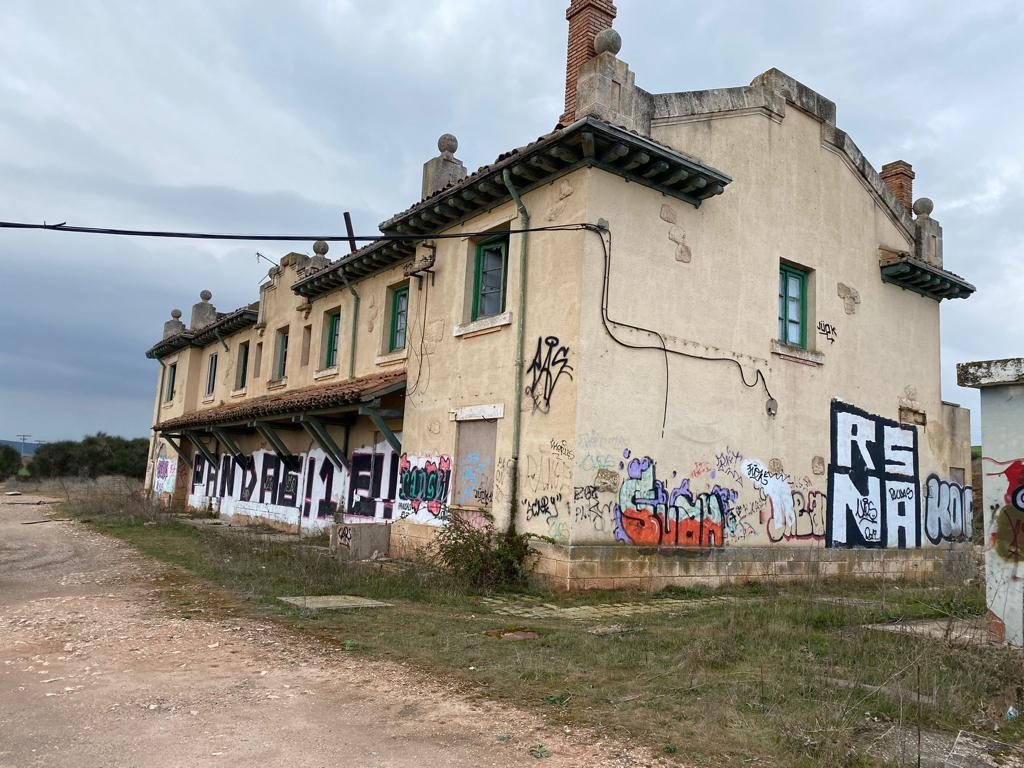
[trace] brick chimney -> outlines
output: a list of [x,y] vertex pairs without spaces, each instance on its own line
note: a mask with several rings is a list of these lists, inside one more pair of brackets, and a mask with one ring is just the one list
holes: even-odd
[[913,182],[915,175],[910,164],[900,159],[882,166],[880,174],[881,178],[893,193],[902,206],[909,211],[912,207],[913,201]]
[[596,55],[594,44],[595,37],[601,30],[611,27],[618,10],[611,0],[571,0],[571,4],[566,14],[569,24],[566,73],[565,104],[565,111],[559,121],[566,125],[572,123],[576,116],[576,102],[578,68]]

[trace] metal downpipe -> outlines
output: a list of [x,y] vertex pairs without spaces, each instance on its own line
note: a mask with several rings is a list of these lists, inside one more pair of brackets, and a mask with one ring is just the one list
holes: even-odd
[[521,230],[519,265],[519,295],[516,316],[515,388],[513,400],[513,432],[510,513],[508,531],[513,531],[515,527],[515,516],[518,505],[518,487],[521,432],[523,385],[525,315],[527,291],[527,260],[529,237],[530,215],[514,185],[510,171],[506,167],[502,174],[503,181],[518,210]]
[[354,301],[351,334],[348,377],[350,379],[354,378],[355,359],[359,314],[361,300],[359,295],[351,284],[348,279],[346,270],[343,268],[339,271],[345,287],[350,291]]

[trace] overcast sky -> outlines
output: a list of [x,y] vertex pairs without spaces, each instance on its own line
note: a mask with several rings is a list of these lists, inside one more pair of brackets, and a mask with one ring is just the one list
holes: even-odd
[[[552,129],[562,109],[567,0],[325,0],[289,3],[119,0],[5,1],[0,28],[0,219],[116,227],[259,232],[339,232],[342,210],[352,211],[359,234],[374,234],[378,223],[418,199],[421,169],[443,131],[460,137],[460,156],[471,169]],[[838,125],[850,134],[875,167],[900,157],[916,168],[915,196],[930,196],[944,229],[945,265],[979,287],[973,299],[942,303],[943,397],[972,407],[977,426],[977,393],[955,386],[955,362],[1022,355],[1024,272],[1019,266],[1024,238],[1024,170],[1021,152],[1024,4],[1017,2],[694,2],[679,0],[618,0],[622,53],[646,91],[664,92],[744,85],[767,68],[778,67],[838,103]],[[144,358],[174,306],[187,312],[204,288],[223,312],[253,301],[267,265],[256,263],[256,249],[276,258],[291,249],[285,244],[213,244],[0,230],[0,438],[25,432],[42,439],[76,438],[99,430],[130,436],[148,435],[158,363]]]

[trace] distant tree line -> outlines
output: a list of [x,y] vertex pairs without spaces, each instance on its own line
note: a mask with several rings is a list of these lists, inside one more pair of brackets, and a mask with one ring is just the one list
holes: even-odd
[[94,478],[105,475],[118,475],[143,479],[146,471],[149,442],[146,438],[128,439],[112,436],[101,432],[78,441],[58,441],[41,445],[36,451],[29,468],[33,477],[81,477]]

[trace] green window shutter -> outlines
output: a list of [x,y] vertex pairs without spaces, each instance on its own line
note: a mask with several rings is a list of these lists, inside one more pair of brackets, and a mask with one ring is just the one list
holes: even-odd
[[175,389],[175,384],[177,364],[176,363],[169,365],[166,391],[166,401],[169,402],[174,399]]
[[288,350],[289,332],[280,330],[278,342],[278,355],[275,378],[279,380],[284,378],[286,373],[287,355]]
[[784,264],[780,268],[779,284],[778,339],[784,343],[803,348],[807,347],[807,272]]
[[340,322],[340,313],[334,313],[329,316],[327,332],[327,343],[324,367],[329,368],[334,367],[337,363],[337,356],[339,340]]
[[236,389],[241,389],[245,388],[247,384],[248,366],[248,362],[250,346],[249,342],[245,342],[239,346],[239,372]]
[[210,396],[214,394],[216,382],[217,361],[218,356],[215,352],[209,356],[208,367],[208,375],[205,392],[206,396]]
[[500,314],[505,311],[505,298],[507,282],[507,261],[508,239],[505,235],[483,241],[477,245],[474,268],[475,268],[473,301],[471,321]]
[[405,348],[408,319],[408,307],[409,289],[407,285],[394,289],[392,295],[392,306],[389,345],[389,351],[394,352]]

